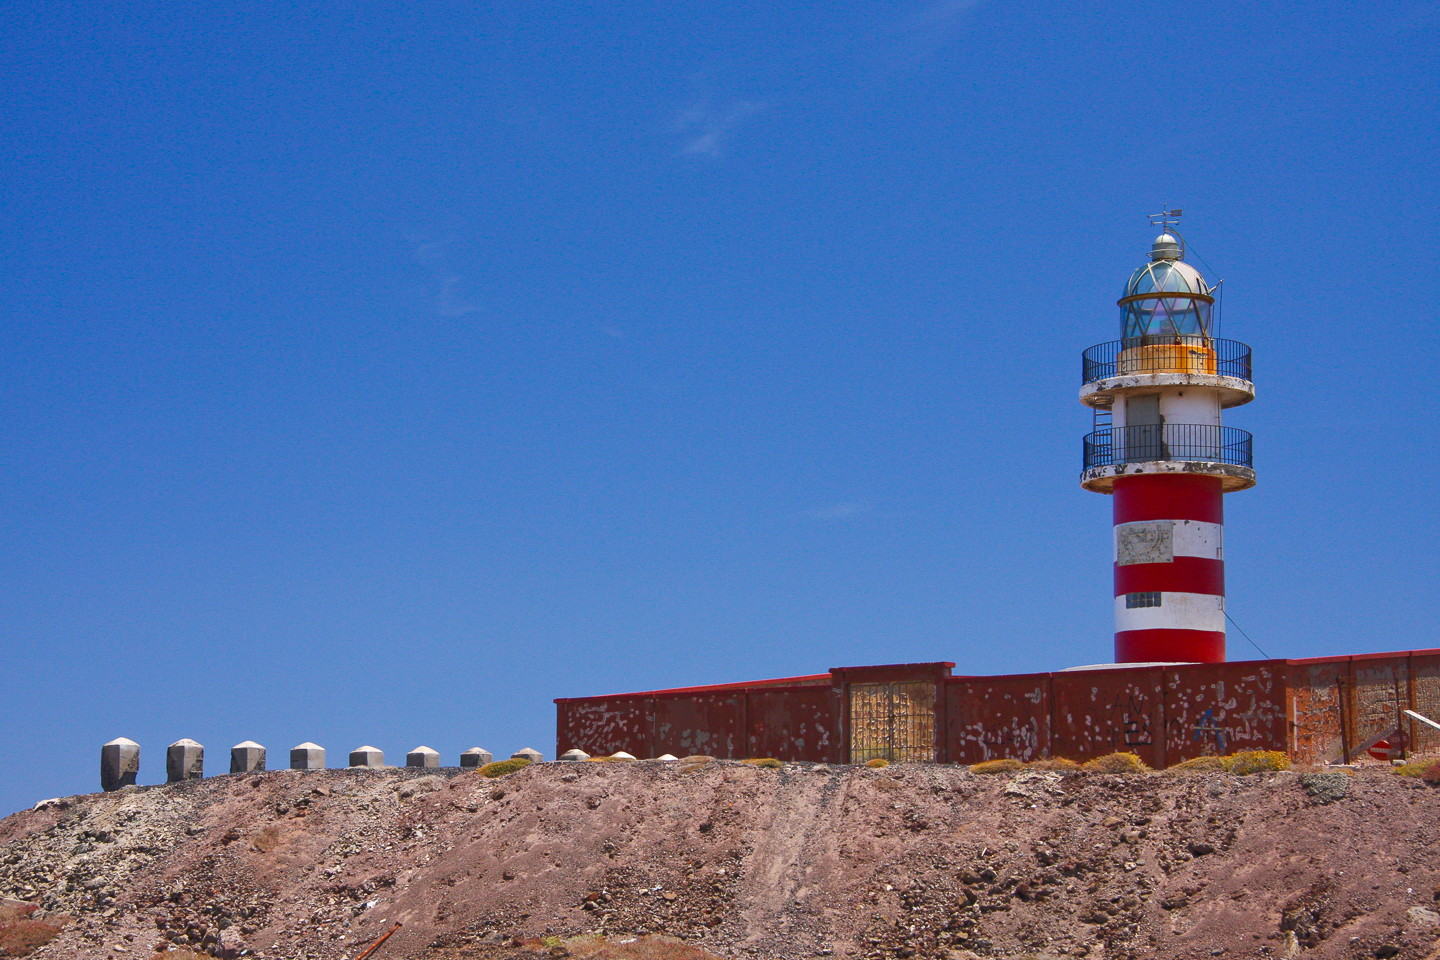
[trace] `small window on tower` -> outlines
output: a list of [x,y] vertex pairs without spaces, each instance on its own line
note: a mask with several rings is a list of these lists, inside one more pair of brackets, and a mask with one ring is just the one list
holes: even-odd
[[1126,607],[1131,609],[1135,608],[1160,607],[1162,603],[1160,592],[1138,592],[1126,594]]

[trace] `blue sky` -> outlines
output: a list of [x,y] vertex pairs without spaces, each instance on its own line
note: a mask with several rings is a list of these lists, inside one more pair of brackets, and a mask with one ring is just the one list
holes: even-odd
[[[1117,334],[1116,296],[1153,238],[1144,215],[1181,205],[1187,239],[1226,284],[1223,334],[1254,345],[1258,401],[1226,417],[1254,434],[1260,486],[1226,499],[1229,612],[1270,655],[1300,657],[1438,646],[1436,332],[1437,9],[1432,3],[840,2],[821,4],[11,4],[3,15],[3,320],[0,324],[1,811],[97,787],[99,744],[122,734],[143,744],[141,782],[163,781],[163,746],[184,736],[202,741],[219,773],[234,742],[257,739],[278,763],[303,739],[327,745],[335,762],[364,742],[397,759],[420,742],[442,751],[554,749],[554,697],[818,672],[839,665],[953,659],[962,673],[1030,672],[1110,659],[1109,499],[1080,490],[1079,352]],[[1231,658],[1259,656],[1232,631]]]

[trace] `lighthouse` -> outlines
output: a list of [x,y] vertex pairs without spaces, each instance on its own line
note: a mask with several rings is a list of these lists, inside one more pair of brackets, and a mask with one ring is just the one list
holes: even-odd
[[1181,210],[1168,210],[1150,220],[1161,232],[1152,245],[1149,260],[1132,273],[1119,300],[1120,337],[1083,351],[1081,402],[1093,410],[1093,429],[1083,442],[1082,488],[1113,497],[1115,662],[1224,662],[1226,630],[1223,519],[1223,495],[1255,485],[1251,434],[1222,423],[1222,412],[1254,399],[1250,346],[1218,337],[1217,288],[1185,259],[1185,242],[1176,228]]

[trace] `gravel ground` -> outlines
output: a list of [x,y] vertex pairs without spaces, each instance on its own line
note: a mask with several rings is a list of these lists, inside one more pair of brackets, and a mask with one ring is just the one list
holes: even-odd
[[397,921],[404,923],[375,959],[565,955],[554,939],[595,933],[617,942],[659,933],[721,956],[902,958],[1037,957],[1367,957],[1440,958],[1439,790],[1389,773],[1069,775],[1035,771],[980,777],[958,767],[898,764],[881,770],[795,763],[774,770],[718,760],[710,763],[548,763],[491,781],[468,771],[277,771],[67,798],[0,820],[0,894],[76,918],[35,958],[147,958],[176,944],[219,955],[318,960],[351,958]]

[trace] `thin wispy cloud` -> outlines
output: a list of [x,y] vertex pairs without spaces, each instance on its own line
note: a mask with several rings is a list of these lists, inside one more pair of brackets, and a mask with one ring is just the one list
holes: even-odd
[[453,266],[448,242],[425,241],[417,244],[412,255],[414,261],[425,267],[433,274],[436,287],[433,301],[436,312],[442,317],[457,318],[479,311],[481,307],[473,295],[470,280]]
[[927,60],[951,43],[967,22],[972,11],[986,0],[931,0],[914,9],[895,24],[894,33],[899,45],[897,52],[901,59],[913,62]]
[[735,99],[720,107],[707,99],[696,101],[679,111],[672,129],[682,136],[684,142],[679,152],[681,156],[696,156],[715,159],[723,156],[737,127],[763,109],[764,104]]
[[844,520],[854,518],[870,512],[872,509],[870,505],[862,502],[840,502],[826,505],[810,511],[810,516],[816,519],[825,520]]

